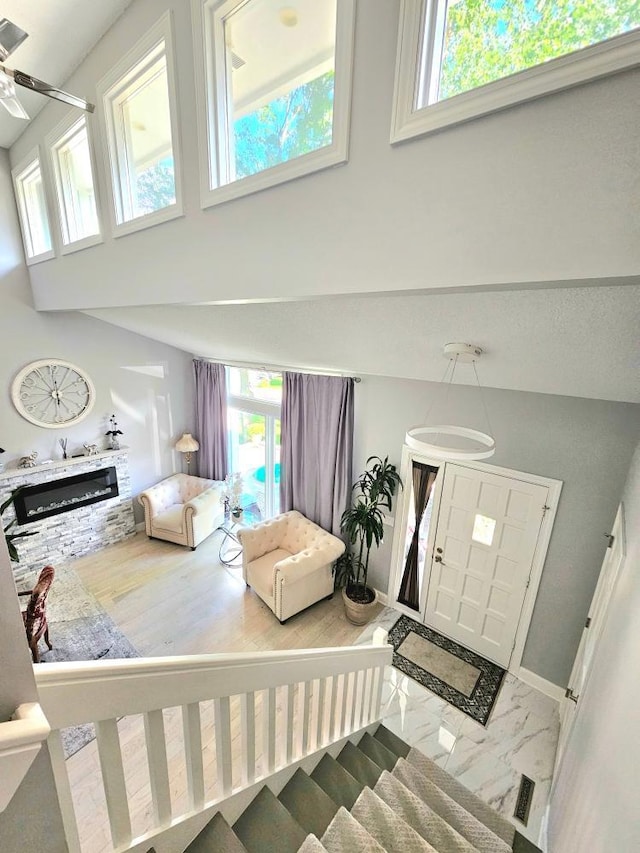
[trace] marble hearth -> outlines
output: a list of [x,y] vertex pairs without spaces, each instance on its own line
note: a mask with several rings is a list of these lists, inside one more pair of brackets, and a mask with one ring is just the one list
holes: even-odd
[[[22,485],[38,485],[114,466],[116,470],[119,495],[101,502],[75,508],[63,513],[12,528],[14,532],[35,530],[37,535],[16,541],[21,562],[13,564],[15,581],[23,585],[33,582],[42,567],[49,563],[55,566],[72,559],[97,550],[136,533],[131,496],[131,484],[127,450],[106,451],[90,457],[83,457],[55,462],[26,469],[10,469],[0,473],[0,504],[8,497],[15,488]],[[3,525],[7,524],[14,516],[12,505],[3,515]]]

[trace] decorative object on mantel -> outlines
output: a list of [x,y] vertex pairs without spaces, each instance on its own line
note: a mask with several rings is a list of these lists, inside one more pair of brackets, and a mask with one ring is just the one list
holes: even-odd
[[199,450],[199,443],[190,433],[186,433],[175,443],[175,449],[184,454],[187,466],[187,474],[190,474],[191,453]]
[[98,454],[99,450],[97,445],[93,444],[83,443],[83,446],[85,450],[85,456],[93,456]]
[[109,437],[109,449],[116,450],[120,449],[120,446],[118,438],[119,435],[123,435],[123,433],[119,428],[114,414],[112,414],[109,419],[110,429],[104,434]]
[[428,419],[433,408],[432,404],[425,418],[425,425],[412,427],[406,432],[405,443],[409,448],[430,458],[467,461],[484,459],[492,456],[495,451],[495,441],[492,436],[488,413],[477,374],[476,363],[484,351],[478,346],[464,343],[449,343],[444,346],[443,354],[449,361],[442,380],[443,385],[447,379],[445,391],[445,407],[448,400],[456,369],[459,363],[468,363],[472,365],[488,429],[487,433],[467,427],[447,424],[429,426]]
[[222,493],[221,500],[224,506],[225,518],[228,518],[230,514],[234,519],[239,520],[243,512],[243,508],[240,503],[243,487],[242,475],[238,472],[228,474],[224,481],[224,488]]
[[[18,521],[14,517],[3,529],[9,554],[11,560],[16,563],[20,561],[19,555],[15,545],[15,540],[31,536],[36,535],[37,531],[25,531],[18,533],[11,533],[9,532]],[[11,496],[0,505],[0,518],[5,510],[13,503],[14,499],[23,487],[19,487],[12,492]]]
[[64,460],[68,459],[67,450],[68,439],[66,438],[60,438],[59,440],[59,444],[62,450]]
[[352,506],[343,513],[341,520],[341,530],[347,541],[347,549],[337,560],[335,566],[335,586],[342,589],[346,617],[352,624],[361,625],[369,621],[376,603],[376,592],[367,586],[368,567],[371,549],[374,543],[379,546],[383,538],[383,509],[391,513],[393,497],[398,487],[403,486],[395,465],[388,462],[388,458],[373,456],[367,459],[367,466],[352,488]]
[[87,416],[93,407],[95,399],[95,389],[89,376],[80,368],[69,362],[56,359],[45,359],[30,363],[18,372],[12,384],[11,393],[14,405],[21,416],[35,425],[51,429],[62,428],[79,422]]
[[24,456],[20,458],[19,465],[20,468],[31,468],[36,466],[36,462],[38,455],[38,451],[33,451],[28,455]]
[[0,448],[0,472],[2,472],[4,468],[4,462],[1,455],[5,453],[5,450],[2,448]]

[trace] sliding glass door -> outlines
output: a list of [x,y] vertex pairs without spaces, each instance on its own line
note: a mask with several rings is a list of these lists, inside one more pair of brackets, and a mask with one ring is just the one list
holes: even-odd
[[279,513],[280,447],[280,417],[282,386],[282,375],[253,369],[228,367],[228,421],[230,448],[230,469],[234,474],[239,473],[242,478],[242,490],[241,503],[244,509],[253,516],[252,520],[268,518]]

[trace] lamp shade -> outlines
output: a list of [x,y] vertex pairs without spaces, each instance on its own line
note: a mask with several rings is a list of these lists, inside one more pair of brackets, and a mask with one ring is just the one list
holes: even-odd
[[176,442],[175,449],[182,453],[190,453],[199,450],[199,443],[191,434],[186,433]]

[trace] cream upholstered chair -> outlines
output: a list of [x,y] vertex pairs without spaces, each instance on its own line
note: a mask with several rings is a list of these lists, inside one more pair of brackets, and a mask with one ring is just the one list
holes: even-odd
[[297,511],[291,511],[250,527],[241,528],[238,534],[243,550],[243,576],[246,582],[270,608],[282,623],[291,616],[318,601],[332,595],[334,586],[331,564],[346,550],[344,542],[320,527]]
[[144,506],[146,532],[149,537],[161,539],[191,547],[194,551],[196,546],[222,524],[224,519],[224,505],[220,502],[225,482],[207,479],[179,473],[169,477],[141,493],[138,500]]

